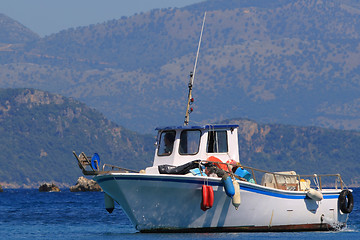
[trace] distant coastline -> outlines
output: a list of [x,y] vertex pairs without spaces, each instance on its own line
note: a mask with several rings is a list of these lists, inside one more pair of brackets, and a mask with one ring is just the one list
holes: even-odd
[[[0,182],[0,186],[1,185],[3,189],[38,189],[40,185],[47,181],[43,181],[41,182],[37,182],[26,184],[11,183],[5,182]],[[67,189],[73,186],[67,183],[63,183],[55,182],[51,181],[61,189]]]

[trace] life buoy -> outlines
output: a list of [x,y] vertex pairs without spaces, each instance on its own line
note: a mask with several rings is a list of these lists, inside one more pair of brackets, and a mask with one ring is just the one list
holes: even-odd
[[208,209],[208,193],[206,185],[203,185],[202,188],[202,195],[201,208],[204,212],[205,211]]
[[338,198],[338,202],[340,210],[344,213],[349,213],[353,210],[354,202],[352,192],[346,189],[347,190],[342,190]]
[[98,168],[100,165],[100,158],[98,154],[99,153],[94,153],[94,154],[91,160],[91,167],[95,170],[99,170]]

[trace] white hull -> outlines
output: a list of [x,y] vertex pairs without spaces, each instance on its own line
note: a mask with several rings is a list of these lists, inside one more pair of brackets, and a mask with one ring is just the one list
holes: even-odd
[[[246,182],[239,181],[240,189],[241,204],[236,211],[230,199],[225,193],[221,179],[179,175],[162,175],[119,173],[108,173],[110,174],[99,175],[94,178],[109,196],[119,203],[137,229],[142,232],[171,231],[179,232],[188,231],[270,231],[311,230],[325,230],[345,226],[348,214],[343,214],[338,208],[338,196],[342,190],[322,190],[324,199],[318,202],[307,197],[305,192],[280,190],[266,187]],[[213,187],[214,193],[214,204],[212,208],[204,212],[200,208],[202,197],[201,189],[203,184],[207,184]]]

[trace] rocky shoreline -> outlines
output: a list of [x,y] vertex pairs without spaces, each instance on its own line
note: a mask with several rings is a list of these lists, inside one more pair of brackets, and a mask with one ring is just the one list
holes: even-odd
[[21,184],[4,182],[0,182],[0,192],[2,192],[6,190],[7,189],[37,189],[42,192],[53,192],[60,191],[60,189],[64,189],[62,190],[68,189],[72,192],[91,191],[102,191],[101,187],[93,180],[85,178],[86,177],[80,176],[82,177],[79,177],[75,185],[72,185],[65,183],[54,182],[50,183],[43,183],[37,182],[39,183]]
[[[72,192],[86,192],[90,191],[91,192],[95,192],[102,191],[101,187],[96,183],[96,181],[88,179],[82,176],[80,177],[79,177],[75,186],[72,186],[68,189]],[[42,192],[60,192],[60,188],[53,183],[45,183],[41,185],[40,184],[39,191]]]

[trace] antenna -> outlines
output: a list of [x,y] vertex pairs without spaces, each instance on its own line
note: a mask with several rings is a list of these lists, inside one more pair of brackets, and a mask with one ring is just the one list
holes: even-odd
[[197,52],[195,60],[194,68],[192,72],[190,72],[190,80],[188,86],[189,89],[188,98],[186,111],[184,123],[184,126],[187,126],[189,122],[189,115],[193,110],[193,108],[190,108],[190,106],[194,101],[194,99],[192,97],[192,87],[194,82],[196,70],[197,63],[200,49],[203,31],[205,23],[206,16],[206,12],[205,11],[204,16],[201,31],[199,40]]

